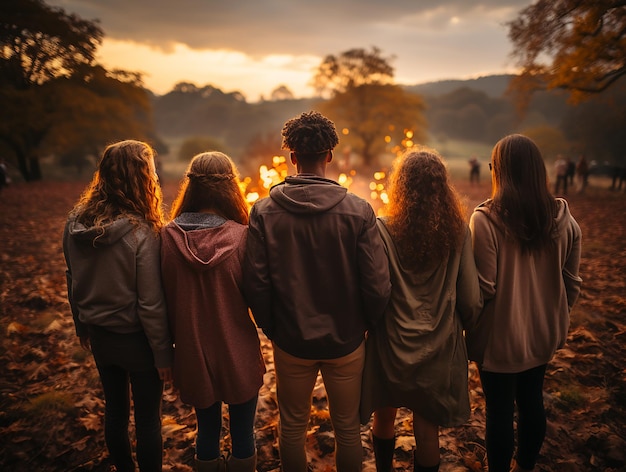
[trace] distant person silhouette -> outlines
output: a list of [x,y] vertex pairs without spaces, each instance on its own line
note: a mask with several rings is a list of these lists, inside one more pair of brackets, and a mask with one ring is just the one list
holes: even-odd
[[579,187],[578,192],[584,192],[588,184],[589,170],[589,165],[584,155],[581,155],[578,160],[576,164],[576,173],[578,177]]
[[568,184],[568,160],[563,157],[562,155],[558,155],[556,160],[554,164],[554,169],[556,178],[555,187],[555,194],[559,194],[559,192],[562,188],[562,194],[565,195],[567,194]]
[[476,183],[476,184],[480,182],[480,162],[475,155],[467,162],[469,162],[470,168],[470,175],[469,177],[470,183]]

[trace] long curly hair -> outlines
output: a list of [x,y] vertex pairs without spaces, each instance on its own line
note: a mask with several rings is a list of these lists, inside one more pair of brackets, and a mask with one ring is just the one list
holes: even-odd
[[507,235],[517,242],[523,251],[531,251],[540,250],[553,244],[558,231],[554,220],[557,210],[556,200],[549,190],[548,179],[544,161],[539,149],[531,139],[521,134],[512,134],[503,138],[494,146],[491,157],[492,173],[492,198],[487,204],[502,224]]
[[296,153],[299,157],[312,158],[325,155],[334,149],[339,142],[334,123],[317,111],[309,111],[289,120],[284,125],[282,131],[282,148]]
[[158,233],[164,222],[162,207],[162,195],[155,169],[154,161],[155,151],[146,143],[134,140],[125,140],[107,146],[104,151],[92,180],[83,193],[72,211],[79,222],[88,227],[100,227],[121,217],[128,217],[135,225],[145,220],[155,233]]
[[184,212],[211,211],[224,217],[242,224],[248,224],[249,206],[241,189],[237,169],[232,160],[224,153],[214,151],[199,154],[193,157],[180,186],[178,194],[172,205],[170,216],[172,220]]
[[389,199],[387,210],[387,224],[404,266],[413,270],[418,270],[431,267],[445,259],[459,244],[464,234],[466,223],[466,211],[456,191],[451,184],[447,169],[442,159],[436,151],[422,148],[409,150],[397,160],[390,178]]

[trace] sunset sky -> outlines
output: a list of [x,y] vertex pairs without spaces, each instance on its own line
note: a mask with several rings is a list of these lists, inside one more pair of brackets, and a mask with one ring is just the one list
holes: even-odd
[[105,35],[97,60],[109,69],[118,68],[142,73],[145,86],[157,94],[168,93],[178,81],[191,82],[198,86],[212,85],[226,92],[240,91],[251,103],[263,96],[268,98],[276,87],[284,84],[298,97],[309,97],[315,93],[309,85],[314,70],[328,54],[338,55],[350,49],[378,47],[394,68],[396,83],[411,85],[446,79],[467,79],[487,75],[515,72],[515,65],[510,57],[511,50],[506,23],[517,17],[521,10],[533,2],[526,0],[230,0],[44,0],[49,4],[89,20],[98,20]]

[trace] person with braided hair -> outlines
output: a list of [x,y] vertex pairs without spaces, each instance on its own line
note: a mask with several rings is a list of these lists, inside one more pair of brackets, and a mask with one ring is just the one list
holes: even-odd
[[273,347],[279,417],[279,448],[282,470],[288,472],[307,472],[307,460],[305,447],[306,433],[310,415],[312,393],[319,371],[324,381],[336,446],[335,453],[336,471],[353,472],[362,470],[363,452],[360,435],[359,402],[365,353],[365,332],[377,322],[383,314],[391,290],[387,260],[376,224],[376,216],[370,204],[325,176],[327,165],[331,162],[338,139],[334,124],[318,112],[310,111],[286,122],[282,130],[283,148],[288,150],[297,173],[271,188],[269,197],[257,201],[251,209],[244,273],[244,289],[258,325],[272,342]]
[[[221,471],[226,466],[229,471],[252,472],[256,470],[256,451],[254,435],[254,424],[258,394],[265,371],[258,334],[242,292],[242,266],[247,235],[248,205],[240,188],[236,168],[231,159],[221,152],[204,152],[193,157],[171,208],[171,220],[162,230],[161,267],[169,318],[175,345],[173,379],[182,401],[194,407],[197,420],[196,467],[199,472]],[[220,449],[223,403],[228,404],[232,452],[225,465]]]

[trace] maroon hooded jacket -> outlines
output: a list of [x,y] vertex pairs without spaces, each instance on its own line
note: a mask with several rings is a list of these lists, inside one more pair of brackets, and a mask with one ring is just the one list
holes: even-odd
[[181,400],[198,408],[207,408],[217,401],[232,404],[244,403],[256,395],[263,382],[264,366],[257,329],[250,315],[241,290],[242,278],[242,267],[248,227],[212,214],[183,213],[162,230],[161,267],[169,318],[175,344],[174,359],[174,384],[179,389]]

